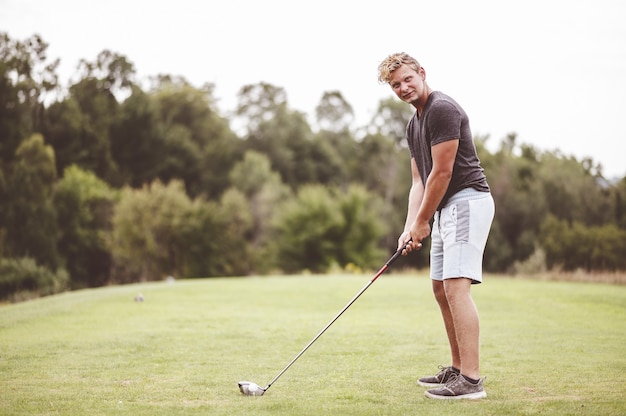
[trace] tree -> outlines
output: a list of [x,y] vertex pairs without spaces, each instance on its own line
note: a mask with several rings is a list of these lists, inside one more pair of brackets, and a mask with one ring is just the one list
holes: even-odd
[[316,109],[316,119],[320,128],[313,138],[311,158],[318,162],[316,166],[316,178],[318,183],[335,186],[346,187],[357,178],[360,162],[358,155],[359,145],[349,128],[354,119],[354,113],[352,108],[338,90],[324,93]]
[[626,229],[626,176],[622,180],[617,183],[613,191],[614,208],[613,211],[616,224],[622,229]]
[[19,258],[0,258],[0,300],[18,301],[63,292],[68,288],[69,280],[69,276],[65,269],[57,269],[56,272],[51,270],[44,266],[38,265],[34,259],[29,257],[23,257]]
[[[407,203],[408,193],[411,185],[410,156],[408,149],[401,148],[388,137],[381,134],[368,134],[361,140],[358,151],[358,163],[353,181],[364,184],[370,192],[379,196],[384,201],[383,210],[383,216],[389,224],[387,228],[388,232],[384,241],[384,246],[394,250],[397,246],[397,240],[404,227],[408,207]],[[424,254],[427,250],[423,250],[409,257],[411,262],[423,264],[428,257]]]
[[119,170],[120,183],[137,188],[149,183],[156,179],[167,179],[164,173],[164,163],[170,156],[165,141],[160,129],[157,101],[150,95],[137,86],[132,86],[132,94],[120,105],[119,116],[111,126],[111,151],[112,157]]
[[317,122],[321,130],[324,130],[336,133],[347,132],[354,119],[354,112],[351,106],[339,91],[328,91],[324,93],[318,105],[315,110]]
[[320,130],[313,138],[311,145],[311,150],[309,156],[310,160],[316,162],[314,167],[316,182],[324,185],[337,186],[345,188],[352,182],[361,180],[357,177],[357,173],[360,169],[362,162],[358,157],[359,151],[359,145],[355,140],[351,132],[347,130],[336,132],[325,130]]
[[[232,234],[241,236],[241,258],[245,258],[250,268],[245,272],[249,273],[258,270],[266,270],[270,268],[271,253],[267,246],[270,238],[271,224],[277,212],[276,208],[291,195],[290,189],[282,182],[279,174],[271,169],[270,162],[267,156],[254,151],[247,151],[243,160],[235,165],[229,174],[230,182],[233,188],[222,197],[222,204],[230,213],[230,218],[234,225],[248,224],[244,226],[237,226],[238,231]],[[246,220],[242,218],[244,211]]]
[[580,268],[588,271],[593,270],[605,270],[612,271],[626,269],[626,260],[623,255],[626,249],[626,231],[620,229],[612,223],[601,226],[587,226],[577,221],[571,222],[549,215],[542,225],[539,237],[546,254],[546,261],[549,268],[561,268],[568,271],[572,271]]
[[274,223],[275,247],[279,266],[287,272],[295,272],[307,270],[317,273],[325,272],[333,265],[344,267],[351,263],[363,267],[369,267],[378,259],[380,238],[384,229],[381,221],[380,200],[361,187],[351,187],[347,190],[331,189],[318,185],[311,185],[300,188],[296,197],[282,204]]
[[23,41],[12,40],[7,33],[0,32],[0,162],[4,165],[12,159],[21,141],[38,131],[44,106],[43,102],[47,94],[57,88],[57,76],[55,71],[59,63],[58,59],[47,63],[47,52],[48,44],[38,35],[34,35]]
[[110,232],[111,224],[111,217],[116,196],[113,190],[103,181],[96,177],[93,172],[83,170],[75,165],[66,168],[62,179],[58,182],[54,200],[57,211],[57,217],[60,233],[58,248],[59,252],[66,261],[66,268],[70,275],[72,289],[102,286],[108,282],[112,265],[111,256],[106,243],[106,233]]
[[108,244],[114,260],[114,272],[112,278],[113,282],[125,282],[157,280],[169,275],[180,277],[202,277],[240,275],[247,273],[251,266],[241,252],[246,233],[252,223],[244,198],[232,198],[228,191],[219,203],[215,201],[206,201],[200,197],[192,200],[186,195],[182,181],[176,180],[164,185],[158,180],[140,189],[125,188],[115,210],[112,221],[113,226]]
[[53,203],[53,197],[54,185],[57,178],[54,157],[54,151],[51,146],[44,144],[43,136],[36,134],[21,143],[15,153],[15,158],[9,169],[9,173],[7,179],[3,210],[3,225],[6,232],[4,245],[7,257],[31,257],[39,264],[54,270],[60,266],[61,262],[57,252],[58,230],[56,220],[56,213]]
[[609,189],[601,184],[600,178],[596,177],[586,166],[589,162],[580,162],[572,157],[564,157],[556,152],[545,152],[541,155],[540,174],[544,197],[549,209],[556,217],[570,222],[579,221],[588,225],[599,225],[612,222],[614,209]]
[[275,231],[277,235],[275,241],[279,264],[282,269],[289,273],[307,270],[317,273],[325,272],[335,261],[337,250],[337,240],[340,236],[340,230],[344,227],[342,214],[339,210],[337,201],[324,186],[310,185],[299,189],[296,197],[282,205],[275,221]]
[[409,120],[413,117],[415,110],[412,106],[398,100],[393,97],[380,100],[376,113],[367,129],[368,133],[373,134],[378,134],[387,137],[399,146],[408,146],[405,142],[406,136],[406,127]]
[[95,63],[81,60],[79,66],[80,79],[69,88],[69,97],[59,102],[51,108],[51,114],[47,117],[43,132],[48,141],[55,147],[61,156],[58,170],[74,164],[84,169],[92,171],[109,184],[120,185],[119,174],[111,152],[111,127],[117,120],[120,106],[116,96],[124,93],[132,86],[133,66],[124,56],[105,50],[98,55]]
[[126,187],[122,192],[120,200],[116,205],[112,219],[112,230],[108,241],[114,265],[113,281],[118,283],[139,281],[158,280],[170,275],[179,276],[183,274],[184,268],[182,261],[184,248],[181,243],[180,233],[184,226],[184,221],[192,210],[192,202],[185,193],[182,181],[173,181],[166,185],[156,181],[137,190]]
[[380,248],[381,236],[384,236],[389,224],[382,221],[384,211],[383,200],[370,192],[363,185],[352,185],[344,192],[339,192],[336,196],[339,202],[338,207],[343,219],[343,227],[339,231],[339,236],[336,240],[339,244],[336,257],[338,264],[344,267],[350,263],[362,268],[371,268],[379,263],[378,259],[383,257],[383,252]]
[[186,185],[187,191],[191,196],[205,195],[216,200],[228,186],[228,173],[236,161],[240,158],[242,153],[240,145],[225,119],[216,111],[213,95],[213,85],[207,84],[199,89],[193,87],[183,78],[162,77],[156,80],[156,86],[151,94],[154,101],[158,119],[157,146],[162,145],[158,163],[158,177],[163,181],[182,179]]
[[182,275],[189,277],[204,277],[245,275],[255,266],[250,263],[246,247],[246,240],[244,236],[251,223],[250,213],[245,210],[246,206],[245,199],[235,190],[230,190],[225,192],[220,202],[212,201],[205,201],[200,198],[194,200],[190,210],[183,219],[177,239],[177,245],[181,247],[180,254],[181,262],[183,266]]
[[[404,226],[407,206],[406,201],[411,182],[410,165],[410,156],[406,139],[406,126],[414,113],[413,107],[392,97],[380,100],[377,111],[372,120],[366,134],[361,140],[359,159],[360,163],[356,176],[359,180],[364,182],[370,190],[384,197],[384,217],[388,219],[391,225],[389,234],[385,237],[385,246],[396,249],[397,239]],[[415,264],[424,264],[427,260],[426,249],[409,258]]]
[[240,123],[245,126],[245,133],[249,136],[254,136],[254,132],[259,128],[262,123],[272,120],[277,116],[279,111],[283,111],[287,106],[287,96],[284,89],[264,82],[259,82],[261,83],[244,85],[238,92],[238,103],[234,114],[236,122]]
[[487,244],[485,255],[486,270],[495,271],[505,271],[514,265],[516,261],[524,261],[533,254],[536,248],[536,238],[540,225],[548,210],[542,194],[540,166],[537,154],[532,148],[522,148],[522,157],[516,156],[517,147],[516,142],[517,135],[510,133],[502,140],[500,150],[494,155],[487,155],[482,143],[479,138],[477,149],[481,150],[480,155],[496,206],[494,221]]
[[239,100],[236,112],[237,120],[247,126],[247,134],[245,138],[245,144],[247,149],[256,151],[266,155],[271,161],[272,169],[279,173],[283,182],[295,189],[300,185],[317,181],[317,165],[324,162],[313,160],[313,138],[311,129],[303,113],[289,110],[283,89],[264,83],[253,85],[245,85],[239,92]]

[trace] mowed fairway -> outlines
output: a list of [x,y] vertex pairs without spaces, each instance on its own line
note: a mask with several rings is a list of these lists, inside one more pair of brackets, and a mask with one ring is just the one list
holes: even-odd
[[[430,283],[426,275],[383,275],[359,299],[262,397],[241,396],[236,383],[245,379],[265,386],[341,309],[371,279],[371,275],[197,279],[103,288],[73,292],[19,304],[0,306],[0,414],[5,415],[342,415],[626,415],[626,286],[487,277],[484,285],[472,287],[482,320],[482,369],[488,398],[480,401],[443,402],[426,399],[415,378],[435,372],[438,364],[449,365],[443,325],[430,290]],[[140,291],[146,302],[132,301]]]

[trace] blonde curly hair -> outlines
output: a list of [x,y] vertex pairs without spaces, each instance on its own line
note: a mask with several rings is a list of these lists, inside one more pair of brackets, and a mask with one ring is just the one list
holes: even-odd
[[388,56],[378,65],[378,81],[382,84],[389,83],[392,73],[402,65],[405,64],[409,67],[417,72],[421,69],[421,66],[417,60],[404,52],[395,53]]

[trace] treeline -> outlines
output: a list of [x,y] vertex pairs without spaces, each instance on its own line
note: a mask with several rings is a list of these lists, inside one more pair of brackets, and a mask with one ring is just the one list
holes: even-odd
[[[373,119],[366,127],[355,127],[352,108],[339,91],[323,92],[311,123],[304,114],[289,107],[285,89],[262,82],[240,88],[237,107],[230,115],[220,112],[212,83],[197,88],[180,76],[154,75],[147,86],[137,80],[133,65],[125,56],[105,50],[93,62],[80,60],[75,78],[67,87],[58,83],[58,61],[47,59],[47,44],[38,34],[22,41],[0,34],[0,299],[18,299],[71,289],[175,277],[234,276],[273,273],[325,272],[333,269],[376,268],[394,248],[403,225],[410,182],[409,158],[404,141],[404,127],[413,110],[395,99],[382,100]],[[615,184],[606,181],[599,164],[517,143],[514,133],[503,139],[497,152],[486,149],[487,136],[474,138],[496,201],[496,217],[486,252],[485,269],[491,272],[510,272],[520,267],[598,270],[626,270],[626,178]],[[427,250],[398,261],[399,266],[424,267],[427,262]]]

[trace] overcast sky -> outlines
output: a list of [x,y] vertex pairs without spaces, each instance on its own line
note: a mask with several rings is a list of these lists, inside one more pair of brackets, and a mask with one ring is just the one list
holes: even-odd
[[625,176],[626,119],[626,0],[537,0],[515,1],[481,0],[399,0],[386,2],[267,0],[88,1],[84,0],[0,0],[0,30],[21,41],[37,32],[49,45],[49,59],[61,58],[60,79],[66,85],[80,59],[93,61],[104,48],[123,55],[134,64],[140,78],[160,74],[181,75],[198,88],[207,81],[215,84],[219,107],[225,113],[235,108],[237,91],[244,85],[266,82],[285,89],[290,107],[305,112],[313,122],[314,109],[325,91],[339,90],[354,108],[359,126],[368,123],[380,99],[393,96],[388,86],[377,83],[377,65],[388,53],[404,51],[416,57],[425,68],[430,87],[453,96],[469,113],[473,134],[489,135],[488,148],[496,150],[505,134],[516,132],[520,143],[531,144],[542,150],[560,150],[565,156],[590,157],[603,165],[605,176]]

